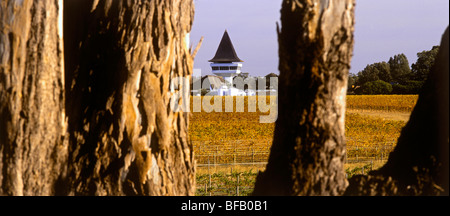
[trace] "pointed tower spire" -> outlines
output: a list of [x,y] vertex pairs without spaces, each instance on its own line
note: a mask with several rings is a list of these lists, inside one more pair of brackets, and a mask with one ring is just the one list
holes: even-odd
[[221,41],[215,55],[213,59],[209,60],[209,62],[223,63],[234,62],[243,62],[237,55],[233,45],[229,36],[227,32],[227,30],[225,30]]

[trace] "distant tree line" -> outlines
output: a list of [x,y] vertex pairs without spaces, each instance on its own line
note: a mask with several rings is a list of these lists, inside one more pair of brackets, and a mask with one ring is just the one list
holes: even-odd
[[410,67],[407,57],[402,53],[389,58],[388,62],[383,61],[374,63],[366,66],[364,69],[356,74],[350,74],[348,84],[348,94],[418,94],[429,73],[439,49],[439,46],[433,46],[431,50],[427,50],[417,53],[418,60]]

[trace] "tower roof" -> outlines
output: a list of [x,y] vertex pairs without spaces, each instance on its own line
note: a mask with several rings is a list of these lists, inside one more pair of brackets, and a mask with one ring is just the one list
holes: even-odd
[[226,30],[225,30],[224,34],[217,50],[215,55],[213,59],[209,60],[209,62],[243,62],[237,55],[233,45],[229,36]]

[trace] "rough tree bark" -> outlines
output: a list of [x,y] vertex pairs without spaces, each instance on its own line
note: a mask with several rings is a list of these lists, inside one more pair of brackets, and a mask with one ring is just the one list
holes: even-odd
[[50,0],[27,0],[21,1],[5,0],[0,2],[0,195],[48,195],[55,194],[61,179],[64,178],[68,145],[66,133],[67,123],[64,111],[64,75],[62,29],[62,5],[60,1]]
[[371,172],[367,176],[359,175],[351,178],[349,186],[345,194],[352,195],[449,195],[449,60],[449,31],[448,27],[443,36],[438,54],[434,65],[420,94],[416,105],[406,126],[402,129],[402,133],[394,150],[390,155],[388,161],[383,167],[378,170]]
[[275,128],[274,139],[268,163],[266,170],[258,175],[253,195],[340,195],[344,193],[347,183],[343,167],[345,154],[344,125],[346,86],[353,46],[354,8],[354,0],[335,1],[321,0],[286,0],[282,2],[281,17],[281,23],[282,27],[278,34],[279,42],[279,113]]
[[67,114],[69,118],[70,143],[69,152],[69,176],[67,180],[71,186],[67,194],[86,195],[193,195],[195,191],[195,167],[192,147],[188,139],[187,129],[188,123],[188,113],[172,111],[169,107],[171,96],[178,92],[170,89],[170,82],[177,77],[187,77],[192,74],[193,62],[189,47],[189,33],[192,25],[194,8],[192,0],[113,1],[109,0],[65,0],[65,46],[66,50]]
[[135,0],[130,1],[108,0],[64,0],[64,51],[62,32],[63,25],[62,0],[17,1],[7,0],[0,2],[0,195],[193,195],[195,191],[195,167],[192,148],[187,135],[188,113],[172,111],[169,107],[171,97],[180,91],[169,84],[177,77],[190,77],[193,67],[193,59],[189,47],[189,33],[193,22],[193,0],[153,0],[149,1]]

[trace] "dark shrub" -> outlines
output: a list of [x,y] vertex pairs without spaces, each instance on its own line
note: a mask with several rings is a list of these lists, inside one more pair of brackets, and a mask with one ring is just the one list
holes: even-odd
[[377,80],[377,81],[368,82],[362,85],[360,91],[358,91],[362,94],[390,94],[392,91],[393,90],[392,85],[386,82],[381,80]]
[[404,82],[404,84],[396,84],[392,85],[393,89],[392,94],[418,94],[423,85],[424,81],[406,81],[408,82]]

